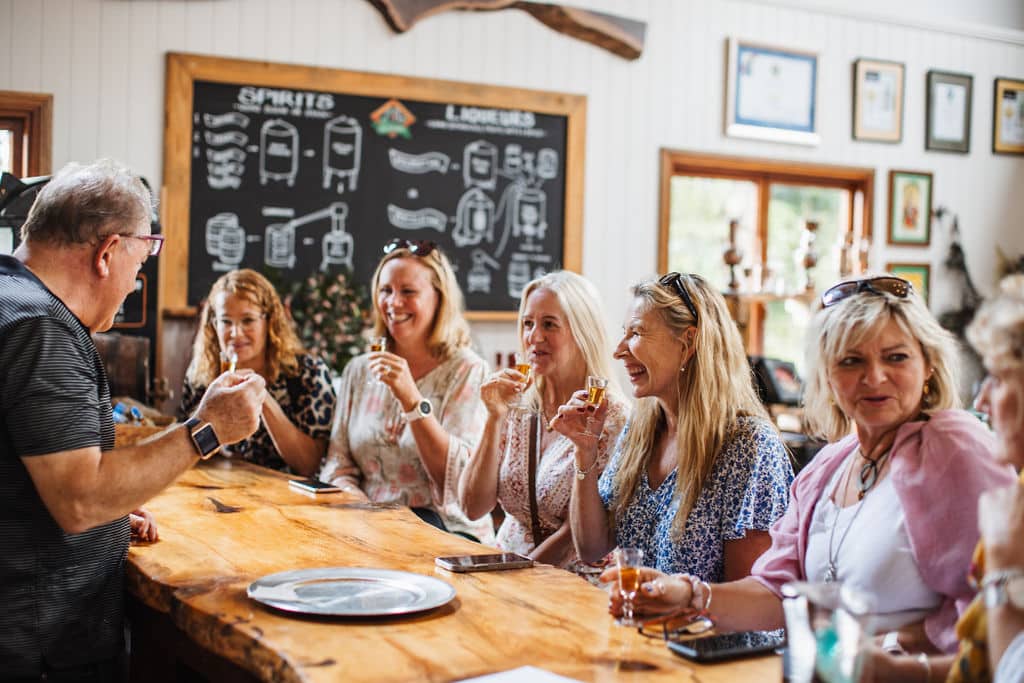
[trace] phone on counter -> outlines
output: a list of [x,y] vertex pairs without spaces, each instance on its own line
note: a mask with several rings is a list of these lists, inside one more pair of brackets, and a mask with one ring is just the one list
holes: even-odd
[[691,639],[684,641],[669,641],[668,646],[675,654],[697,662],[715,662],[772,653],[785,645],[785,637],[777,632],[755,631],[748,631]]
[[515,553],[496,553],[492,554],[468,555],[439,557],[435,558],[435,564],[439,567],[455,572],[466,572],[489,571],[525,568],[532,567],[534,563],[532,559]]
[[335,485],[310,478],[311,479],[289,480],[289,485],[303,492],[315,494],[340,492],[342,490]]

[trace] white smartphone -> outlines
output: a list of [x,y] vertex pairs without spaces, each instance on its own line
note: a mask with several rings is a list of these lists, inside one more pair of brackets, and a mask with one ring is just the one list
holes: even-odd
[[314,494],[340,492],[340,488],[332,484],[323,482],[315,479],[304,479],[300,480],[289,480],[289,485],[301,491]]
[[532,559],[515,553],[496,553],[490,554],[451,556],[439,557],[435,558],[435,564],[439,567],[455,572],[466,572],[489,571],[525,568],[532,567],[534,563]]

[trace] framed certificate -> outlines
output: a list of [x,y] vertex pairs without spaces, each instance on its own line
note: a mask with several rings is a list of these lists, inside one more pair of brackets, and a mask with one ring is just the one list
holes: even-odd
[[818,54],[811,52],[763,45],[730,38],[728,44],[726,110],[725,132],[727,136],[750,138],[798,144],[815,145],[819,143],[818,124],[817,90]]
[[858,59],[854,64],[853,120],[852,137],[856,140],[893,143],[901,142],[902,135],[905,66],[901,63],[868,59]]
[[994,82],[993,131],[993,153],[1024,154],[1024,80],[1017,80],[1005,78],[996,78]]
[[932,70],[927,75],[926,149],[933,150],[968,153],[970,148],[972,89],[973,76],[968,75],[943,72]]

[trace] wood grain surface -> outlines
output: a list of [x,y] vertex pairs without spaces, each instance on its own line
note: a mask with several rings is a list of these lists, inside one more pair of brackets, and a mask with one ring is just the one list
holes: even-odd
[[[354,504],[343,493],[307,496],[290,488],[284,474],[217,458],[186,473],[177,483],[147,505],[159,524],[160,542],[130,548],[128,590],[149,608],[169,616],[174,625],[198,645],[267,681],[451,681],[531,665],[584,681],[694,681],[710,683],[781,680],[780,658],[773,656],[711,666],[694,665],[671,654],[660,642],[643,638],[632,629],[616,626],[606,611],[607,595],[570,573],[545,565],[523,570],[457,574],[434,567],[434,556],[486,551],[484,547],[426,525],[406,509],[388,505]],[[347,619],[288,616],[246,598],[246,586],[261,576],[285,570],[332,566],[388,568],[435,576],[453,585],[458,595],[451,603],[429,612],[403,617]]]

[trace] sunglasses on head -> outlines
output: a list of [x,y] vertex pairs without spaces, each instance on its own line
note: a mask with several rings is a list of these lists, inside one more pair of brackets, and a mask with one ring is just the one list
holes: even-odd
[[899,298],[906,298],[914,291],[911,283],[901,278],[890,276],[881,276],[869,278],[842,282],[830,288],[823,293],[821,298],[822,306],[827,307],[834,305],[846,299],[861,293],[866,292],[877,295],[889,294]]
[[[682,300],[688,310],[694,318],[695,324],[698,320],[698,313],[691,297],[682,281],[682,275],[677,272],[671,272],[662,277],[658,280],[659,284],[666,287],[673,287]],[[690,277],[698,277],[691,274]]]
[[412,255],[420,257],[425,257],[437,249],[437,243],[427,240],[408,240],[401,238],[394,238],[383,246],[383,253],[387,255],[400,248],[408,250]]

